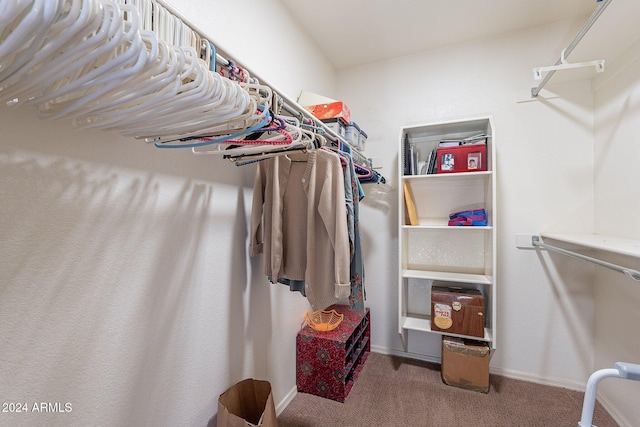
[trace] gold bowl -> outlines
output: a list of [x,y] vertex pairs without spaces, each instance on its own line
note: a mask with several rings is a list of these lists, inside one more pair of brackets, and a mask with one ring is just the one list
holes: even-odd
[[306,312],[305,317],[305,322],[312,328],[317,331],[330,331],[338,327],[344,318],[344,314],[339,314],[336,310],[332,309],[333,310],[319,310],[312,312]]

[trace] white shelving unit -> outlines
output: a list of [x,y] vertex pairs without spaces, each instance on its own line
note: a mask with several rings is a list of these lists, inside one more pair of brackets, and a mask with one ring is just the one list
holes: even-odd
[[[438,334],[444,333],[431,330],[430,313],[430,291],[432,285],[448,285],[481,290],[485,298],[486,309],[484,340],[496,349],[495,327],[496,323],[496,208],[495,135],[491,116],[473,119],[404,127],[400,133],[399,178],[399,228],[398,232],[399,250],[399,331],[407,347],[407,331],[412,330]],[[403,175],[403,143],[407,135],[419,155],[419,163],[427,160],[429,153],[444,139],[464,138],[482,133],[487,134],[487,171],[421,175]],[[449,214],[459,210],[485,208],[488,219],[488,226],[447,226]],[[407,217],[403,186],[409,182],[412,192],[418,221],[418,225],[411,225]]]

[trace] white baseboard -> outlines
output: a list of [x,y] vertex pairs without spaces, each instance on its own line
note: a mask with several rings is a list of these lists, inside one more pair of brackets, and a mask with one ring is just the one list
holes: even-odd
[[[508,369],[492,367],[490,369],[491,373],[509,378],[547,385],[565,388],[584,392],[586,385],[578,382],[552,377],[545,377]],[[372,345],[371,348],[373,352],[389,355],[411,358],[440,364],[442,360],[438,357],[392,349],[380,346],[376,346]]]
[[435,363],[440,363],[440,358],[432,356],[398,350],[380,346],[371,345],[371,351],[377,353],[396,356],[400,357],[404,357]]
[[564,388],[577,391],[584,392],[586,387],[586,383],[582,383],[575,381],[560,378],[543,376],[514,370],[497,367],[491,367],[490,372],[494,374],[503,376],[509,378],[545,385]]
[[297,386],[294,385],[294,386],[276,406],[276,414],[278,417],[291,402],[297,394]]

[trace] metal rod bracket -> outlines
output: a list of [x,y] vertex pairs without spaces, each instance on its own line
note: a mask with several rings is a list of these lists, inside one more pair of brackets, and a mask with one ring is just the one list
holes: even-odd
[[605,261],[568,250],[544,243],[539,236],[532,236],[532,245],[533,247],[558,253],[582,260],[590,262],[625,274],[626,276],[635,281],[640,281],[640,271],[630,268],[625,267]]

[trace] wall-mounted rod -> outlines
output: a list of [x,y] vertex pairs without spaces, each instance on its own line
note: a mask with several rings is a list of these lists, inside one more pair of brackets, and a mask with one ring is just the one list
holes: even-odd
[[[272,88],[289,108],[285,108],[291,113],[298,113],[314,122],[316,126],[320,128],[327,134],[333,137],[334,139],[339,140],[350,148],[355,161],[359,164],[365,167],[373,168],[371,160],[367,157],[343,137],[339,135],[305,108],[289,97],[279,91],[273,86],[257,75],[254,71],[235,61],[239,65],[251,75],[256,77],[261,83]],[[165,0],[157,0],[157,3],[168,10],[172,14],[205,39],[213,43],[214,39],[210,37],[183,14]],[[220,54],[216,52],[216,61],[228,66],[230,58],[226,58]],[[220,49],[224,52],[227,51]]]
[[[564,50],[564,58],[568,57],[569,55],[583,38],[612,0],[595,0],[599,3],[595,10],[572,41]],[[537,97],[539,93],[555,73],[555,70],[552,70],[547,73],[545,77],[538,86],[531,89],[532,97]],[[562,57],[554,64],[557,65],[562,64]]]
[[640,281],[640,271],[615,264],[595,258],[547,244],[541,241],[539,236],[532,236],[532,244],[534,247],[555,252],[593,263],[616,271],[621,272],[633,280]]

